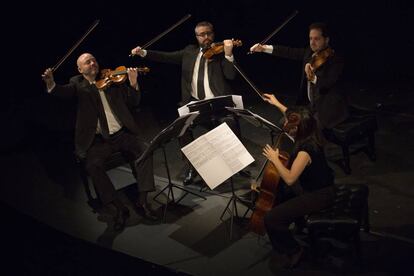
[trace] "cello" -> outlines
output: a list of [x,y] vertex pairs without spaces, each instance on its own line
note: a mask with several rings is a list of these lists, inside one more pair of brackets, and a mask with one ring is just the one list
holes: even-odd
[[[276,199],[278,197],[280,182],[282,181],[279,173],[272,162],[267,159],[264,165],[256,180],[251,187],[252,190],[258,192],[258,194],[248,226],[249,230],[261,235],[264,235],[265,231],[264,222],[264,217],[268,211],[269,211],[278,203]],[[272,147],[274,149],[281,147],[282,141],[285,136],[292,142],[293,138],[290,136],[299,122],[299,118],[296,113],[292,113],[287,116],[285,125],[283,126],[283,130],[279,135],[276,142]],[[286,151],[279,150],[279,158],[282,164],[286,167],[288,167],[290,157],[288,152]],[[259,189],[258,185],[258,180],[262,173],[263,175]]]
[[[255,182],[251,186],[251,190],[258,192],[259,195],[255,202],[255,206],[253,208],[253,213],[250,218],[248,229],[260,235],[264,235],[265,231],[263,219],[266,213],[271,210],[276,203],[275,201],[281,176],[273,164],[273,163],[266,160]],[[292,126],[296,126],[298,118],[291,117],[293,118],[289,118],[288,123],[281,129],[277,139],[273,146],[274,149],[280,147],[283,137],[287,137],[293,139],[287,134]],[[232,63],[234,67],[259,96],[264,100],[263,92],[259,90],[236,63]],[[289,154],[285,151],[279,151],[279,159],[286,168],[290,159]],[[263,175],[259,189],[258,180]]]
[[[271,161],[267,160],[263,166],[261,171],[255,181],[252,185],[252,190],[258,192],[258,196],[255,202],[252,215],[251,215],[248,227],[249,230],[260,235],[265,235],[264,218],[265,214],[273,208],[273,206],[277,204],[276,198],[278,191],[281,178],[279,173]],[[283,165],[287,168],[290,155],[285,151],[279,151],[279,158]],[[274,149],[279,148],[281,143],[282,139],[286,134],[285,132],[281,132],[278,137],[276,143],[271,147]],[[263,175],[259,188],[258,180],[262,174]]]
[[[264,235],[265,231],[264,224],[264,217],[266,213],[272,209],[275,204],[277,204],[276,200],[279,184],[281,178],[273,163],[266,160],[255,182],[251,186],[251,190],[258,192],[259,195],[255,202],[255,205],[248,226],[249,230],[261,235]],[[298,124],[299,120],[300,119],[293,114],[289,114],[286,125],[281,129],[278,137],[276,143],[274,143],[273,148],[280,148],[283,138],[286,137],[292,140],[291,136],[288,134],[292,128]],[[264,100],[263,92],[259,90],[236,63],[233,63],[233,66],[258,95]],[[287,167],[290,156],[286,151],[279,151],[279,158],[282,164]],[[263,175],[259,189],[258,179]]]

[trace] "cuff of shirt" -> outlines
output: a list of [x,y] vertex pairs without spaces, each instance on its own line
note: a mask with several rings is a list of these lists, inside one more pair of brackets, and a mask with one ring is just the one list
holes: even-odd
[[225,58],[230,62],[234,62],[234,55],[229,56],[225,55]]
[[316,84],[317,80],[317,76],[315,75],[313,80],[310,81],[314,84]]
[[48,86],[47,91],[48,93],[52,93],[50,92],[55,88],[56,84],[57,83],[53,83],[53,85],[49,88]]
[[269,54],[273,53],[273,49],[274,49],[273,45],[263,45],[264,49],[264,52]]

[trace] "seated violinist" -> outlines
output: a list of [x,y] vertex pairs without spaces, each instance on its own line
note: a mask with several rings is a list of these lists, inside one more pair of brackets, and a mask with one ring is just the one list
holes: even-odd
[[274,206],[272,210],[267,213],[264,218],[264,222],[266,230],[274,250],[286,255],[288,259],[287,266],[291,268],[297,265],[304,251],[295,239],[289,229],[289,225],[299,219],[306,215],[323,209],[333,204],[334,196],[334,179],[333,170],[328,166],[327,161],[324,155],[322,139],[315,119],[310,111],[307,107],[296,107],[288,108],[278,101],[274,95],[268,94],[264,94],[265,100],[279,109],[285,116],[285,123],[284,128],[294,139],[294,149],[287,167],[283,165],[279,157],[279,149],[266,145],[263,151],[263,155],[274,165],[280,176],[288,186],[291,186],[299,180],[302,192],[294,197]]
[[[128,75],[129,85],[125,83],[116,83],[103,89],[98,89],[96,86],[99,69],[98,62],[91,53],[82,53],[77,60],[77,67],[80,74],[71,78],[68,84],[60,85],[55,83],[52,69],[46,69],[42,77],[46,84],[48,93],[65,98],[77,97],[77,118],[75,132],[75,148],[77,156],[84,161],[86,169],[91,178],[104,207],[115,211],[114,221],[116,230],[122,229],[129,214],[128,208],[123,204],[118,196],[114,187],[103,166],[104,162],[115,152],[120,151],[134,161],[143,153],[146,148],[144,141],[139,140],[137,136],[142,131],[138,128],[130,111],[128,104],[131,100],[136,101],[140,99],[140,92],[137,80],[138,73],[136,68],[128,68],[126,74]],[[133,169],[136,173],[139,195],[136,206],[143,215],[150,219],[157,219],[147,203],[147,193],[154,190],[154,183],[152,157]]]
[[[219,96],[229,95],[233,94],[229,81],[235,79],[237,73],[233,65],[234,58],[233,53],[233,41],[230,39],[225,39],[222,44],[222,49],[221,53],[213,56],[207,60],[204,55],[205,50],[210,48],[214,40],[214,31],[213,26],[210,22],[204,21],[197,24],[194,29],[197,45],[191,44],[180,50],[171,52],[148,50],[143,49],[139,46],[131,50],[131,54],[139,56],[153,61],[176,64],[181,66],[181,100],[180,105],[184,105],[192,101],[207,99]],[[240,132],[238,122],[232,117],[226,117],[211,125],[211,120],[206,127],[210,129],[225,121],[236,135],[240,136]],[[179,140],[180,146],[183,147],[194,140],[191,131],[187,131]],[[196,173],[189,163],[189,168],[184,178],[184,184],[191,184]]]

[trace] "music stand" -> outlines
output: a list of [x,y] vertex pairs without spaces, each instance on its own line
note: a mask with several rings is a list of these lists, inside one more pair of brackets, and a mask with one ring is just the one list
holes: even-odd
[[[226,211],[229,213],[230,217],[230,233],[229,237],[231,241],[232,238],[234,217],[235,216],[239,217],[237,209],[237,202],[241,203],[242,204],[248,208],[247,210],[249,210],[250,207],[247,202],[236,195],[234,187],[233,178],[234,177],[230,177],[231,191],[232,194],[229,200],[220,217],[220,220],[223,221],[223,217]],[[244,214],[243,218],[246,216]],[[231,205],[231,208],[228,207]],[[246,212],[245,214],[247,214],[247,211]]]
[[284,131],[280,127],[274,124],[262,117],[254,113],[249,110],[245,109],[234,108],[230,107],[226,107],[227,110],[233,113],[238,117],[240,117],[244,119],[248,122],[252,124],[257,127],[260,127],[267,128],[271,137],[271,143],[273,144],[275,136]]
[[[199,112],[199,115],[197,119],[194,123],[198,124],[202,124],[208,121],[212,122],[214,126],[219,124],[218,119],[226,116],[227,115],[232,113],[227,110],[228,106],[230,108],[237,106],[236,102],[233,99],[233,95],[228,95],[224,96],[220,96],[202,100],[199,100],[195,102],[187,104],[187,109],[188,107],[189,112]],[[202,187],[199,191],[204,191]]]
[[220,118],[231,113],[225,108],[230,107],[234,107],[237,105],[233,101],[232,95],[227,96],[222,96],[198,101],[187,105],[190,112],[199,112],[200,114],[195,123],[202,123],[207,121],[211,121],[216,122]]
[[219,111],[224,110],[228,107],[233,107],[236,105],[233,101],[232,95],[228,95],[228,96],[215,97],[213,98],[202,100],[189,104],[186,106],[188,107],[190,112],[199,111],[200,113],[209,112]]
[[[226,211],[230,214],[231,218],[230,239],[232,235],[234,216],[239,214],[236,206],[238,202],[246,204],[243,200],[236,195],[233,182],[233,175],[252,163],[254,159],[246,149],[241,142],[226,123],[225,122],[213,129],[182,148],[182,150],[191,163],[209,187],[213,189],[222,184],[227,180],[230,180],[231,188],[231,196],[224,196],[229,200],[220,217],[221,221]],[[237,159],[237,162],[232,161]]]
[[135,162],[136,166],[148,158],[157,148],[162,148],[166,171],[167,172],[168,184],[159,192],[155,195],[153,199],[162,205],[162,203],[156,199],[158,196],[168,189],[167,198],[164,209],[164,213],[163,217],[165,222],[166,216],[166,211],[168,207],[170,196],[171,194],[172,202],[177,204],[182,198],[176,202],[174,197],[173,188],[179,189],[185,192],[185,195],[189,193],[206,200],[205,197],[172,183],[166,154],[165,145],[173,139],[179,137],[184,134],[188,127],[199,114],[197,113],[189,113],[185,115],[178,118],[172,123],[161,131],[156,137],[152,139],[149,146],[139,158]]

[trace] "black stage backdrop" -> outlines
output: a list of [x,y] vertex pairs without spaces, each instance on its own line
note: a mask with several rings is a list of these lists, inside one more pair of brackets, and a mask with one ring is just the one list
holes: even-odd
[[[3,138],[1,150],[10,149],[30,130],[23,131],[20,126],[29,119],[53,129],[73,129],[73,104],[46,97],[40,74],[46,69],[57,63],[96,19],[101,20],[99,24],[55,73],[56,82],[64,83],[76,72],[76,59],[82,52],[91,52],[96,56],[102,68],[114,68],[121,65],[130,66],[150,66],[151,73],[140,78],[144,93],[142,108],[148,107],[159,118],[168,117],[175,111],[180,95],[180,70],[179,66],[152,63],[139,58],[128,57],[131,48],[144,44],[186,15],[192,14],[190,19],[152,45],[150,49],[170,51],[180,49],[189,43],[195,42],[194,27],[197,22],[207,20],[214,24],[218,41],[228,38],[242,39],[243,46],[234,49],[235,57],[248,76],[263,90],[268,91],[296,89],[302,68],[300,63],[274,58],[264,55],[245,55],[250,46],[262,40],[277,27],[295,10],[299,11],[298,15],[270,40],[269,44],[280,44],[302,47],[308,44],[308,24],[317,21],[324,21],[330,26],[332,46],[346,57],[345,79],[353,83],[376,82],[405,82],[413,79],[412,61],[413,37],[410,28],[413,24],[412,15],[407,3],[395,1],[378,1],[370,3],[358,1],[212,1],[119,1],[115,2],[93,1],[56,1],[52,4],[39,2],[25,4],[14,0],[6,11],[9,17],[2,17],[3,71],[4,86],[3,91],[3,125],[14,130],[15,137]],[[248,86],[240,79],[234,83],[238,93],[253,101],[258,100]]]

